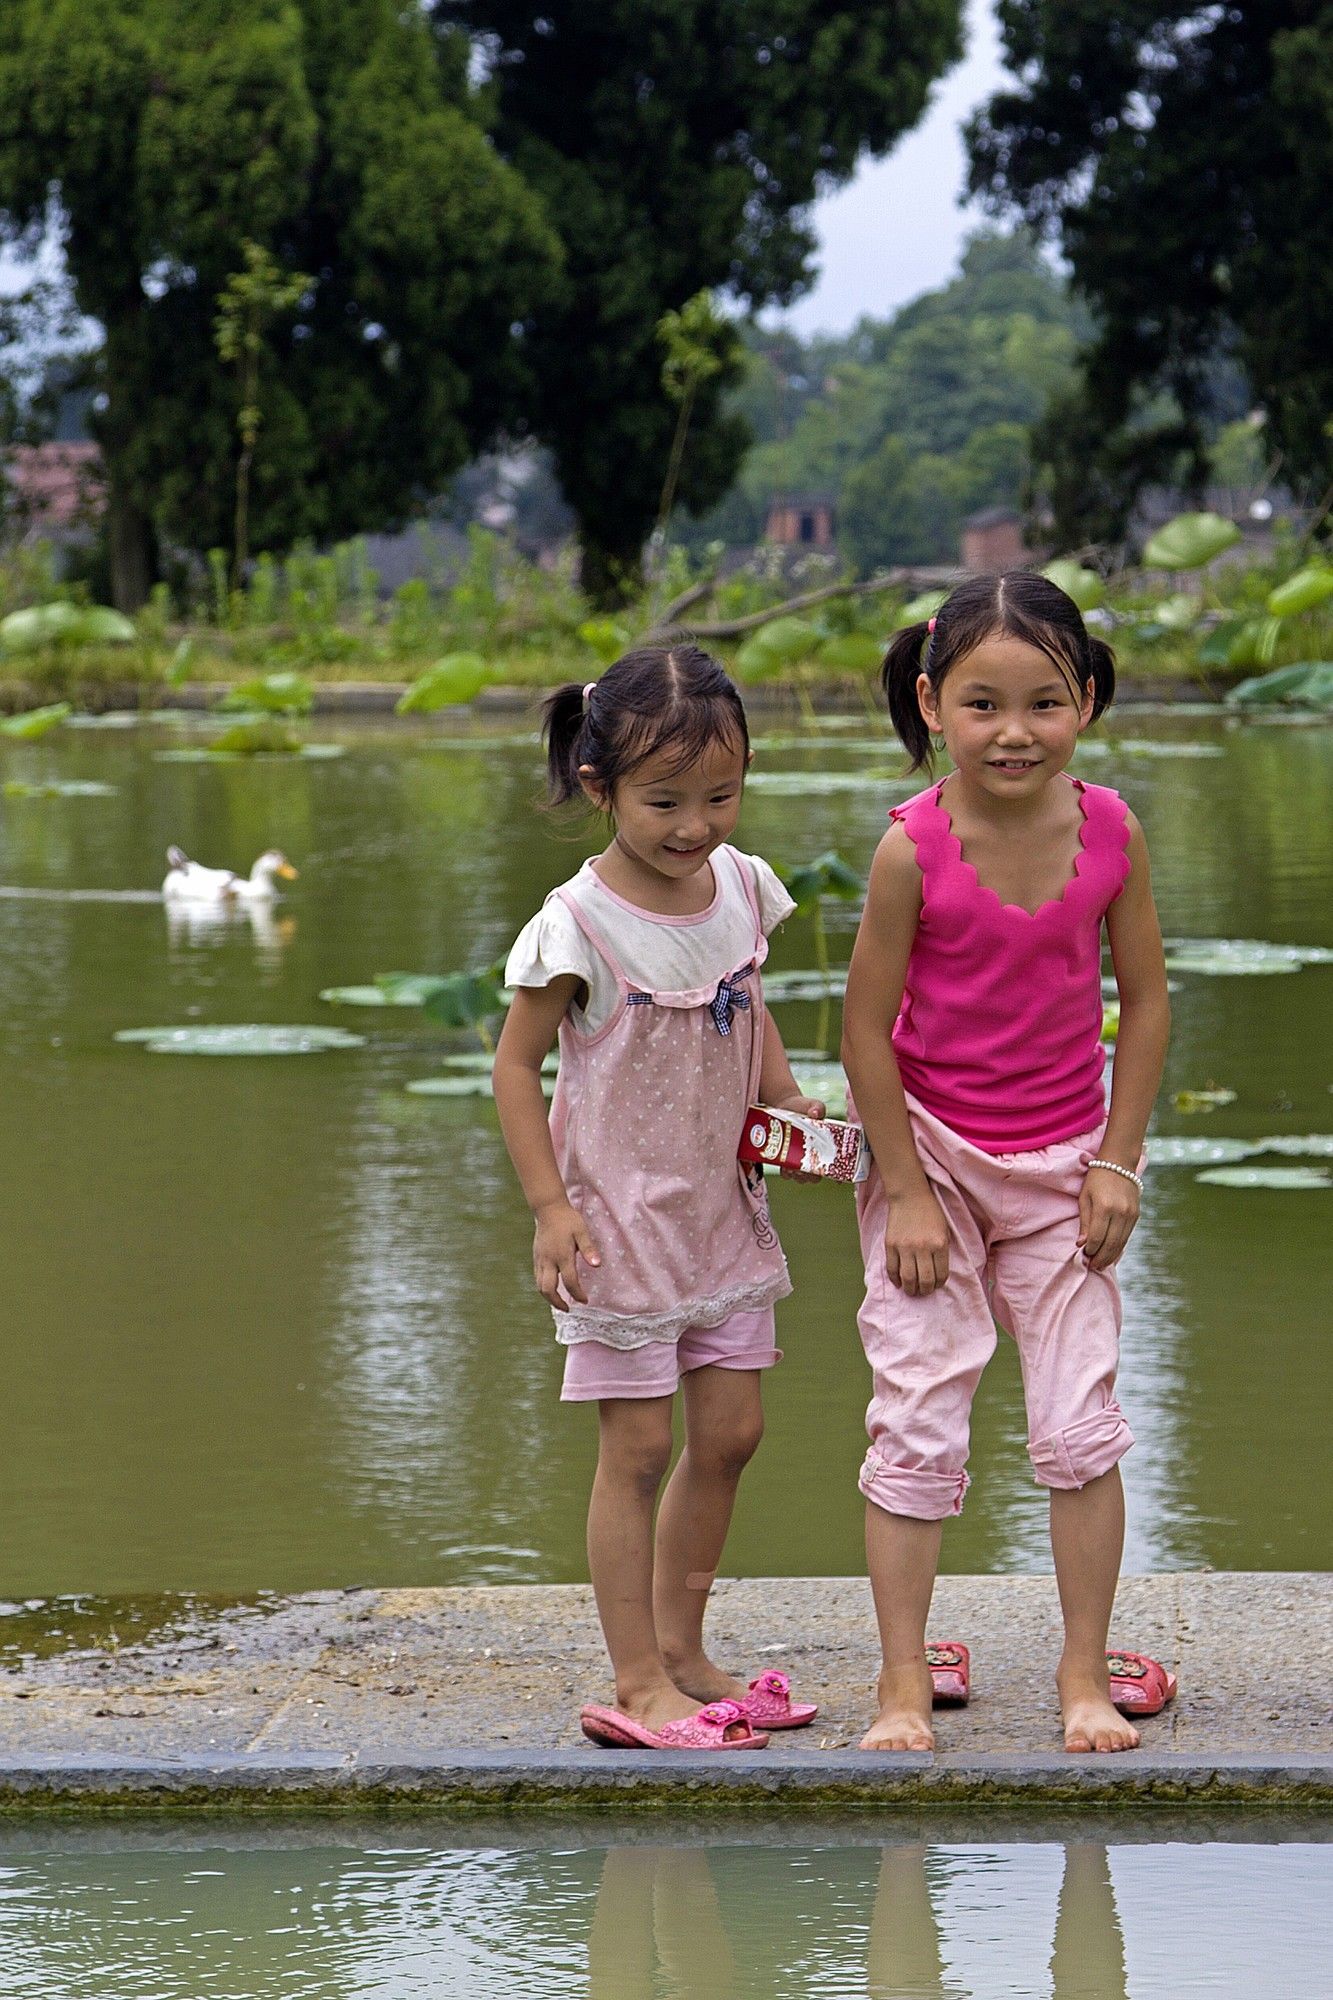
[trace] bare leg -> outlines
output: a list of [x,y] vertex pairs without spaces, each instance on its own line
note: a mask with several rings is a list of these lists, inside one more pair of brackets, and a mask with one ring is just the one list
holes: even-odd
[[890,1844],[883,1849],[879,1879],[871,1918],[867,1954],[867,1990],[872,2000],[898,2000],[904,1995],[919,1996],[919,2000],[940,2000],[946,1993],[939,1929],[930,1898],[924,1843]]
[[686,1419],[684,1448],[665,1490],[658,1512],[654,1574],[654,1615],[662,1659],[677,1686],[700,1701],[745,1695],[745,1685],[715,1666],[703,1648],[703,1624],[709,1591],[730,1524],[740,1475],[760,1442],[763,1426],[759,1371],[727,1369],[710,1365],[688,1372],[682,1380]]
[[942,1538],[942,1522],[890,1514],[868,1501],[866,1519],[867,1562],[875,1602],[884,1661],[878,1683],[879,1714],[859,1747],[876,1750],[931,1750],[935,1743],[931,1723],[932,1685],[925,1655],[925,1633]]
[[1078,1489],[1051,1489],[1051,1540],[1065,1630],[1064,1647],[1057,1674],[1067,1750],[1078,1752],[1127,1750],[1139,1746],[1140,1734],[1110,1703],[1105,1651],[1125,1532],[1123,1489],[1118,1466]]
[[617,1704],[623,1712],[652,1728],[694,1713],[698,1704],[684,1696],[668,1676],[659,1652],[653,1614],[653,1505],[672,1452],[672,1397],[610,1399],[599,1402],[600,1439],[598,1464],[589,1505],[587,1543],[590,1574],[615,1679]]

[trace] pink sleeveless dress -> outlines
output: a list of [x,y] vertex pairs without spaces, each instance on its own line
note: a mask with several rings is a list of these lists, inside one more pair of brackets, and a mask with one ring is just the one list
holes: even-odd
[[559,1070],[549,1119],[553,1145],[571,1202],[579,1209],[602,1256],[600,1267],[580,1267],[589,1301],[552,1315],[562,1344],[594,1340],[622,1350],[678,1340],[687,1327],[714,1327],[734,1314],[768,1307],[791,1290],[785,1259],[770,1221],[761,1171],[744,1169],[735,1157],[747,1107],[758,1093],[765,1009],[759,973],[768,951],[752,876],[734,850],[724,845],[712,855],[712,868],[736,871],[753,919],[753,945],[745,961],[704,989],[646,992],[631,986],[612,941],[618,900],[592,869],[557,891],[582,933],[615,975],[619,1001],[609,1019],[594,1033],[579,1032],[567,1014],[559,1030]]
[[922,878],[923,902],[892,1042],[905,1090],[948,1127],[985,1152],[998,1153],[1038,1148],[1088,1132],[1105,1117],[1100,969],[1102,920],[1129,876],[1127,808],[1117,792],[1070,779],[1078,791],[1081,816],[1079,848],[1073,872],[1060,897],[1048,899],[1034,912],[1000,900],[965,859],[938,784],[892,811],[913,842]]

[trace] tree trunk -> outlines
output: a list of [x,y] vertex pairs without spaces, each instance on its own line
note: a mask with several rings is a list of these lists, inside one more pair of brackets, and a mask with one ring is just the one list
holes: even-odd
[[586,527],[579,530],[579,583],[584,594],[597,609],[611,611],[619,609],[639,596],[643,588],[642,547],[638,541],[612,548]]
[[146,601],[156,578],[156,546],[151,520],[134,499],[126,493],[113,467],[108,467],[107,538],[113,602],[117,610],[133,615]]

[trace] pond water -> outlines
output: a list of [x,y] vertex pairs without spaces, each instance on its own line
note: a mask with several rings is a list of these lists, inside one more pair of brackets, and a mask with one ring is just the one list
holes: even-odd
[[[4,750],[0,780],[114,787],[64,796],[4,796],[0,847],[0,1032],[7,1086],[0,1103],[0,1204],[7,1219],[1,1352],[8,1428],[0,1465],[1,1591],[14,1601],[62,1593],[286,1590],[325,1585],[578,1579],[595,1418],[557,1403],[560,1356],[529,1278],[530,1227],[487,1100],[414,1097],[405,1086],[469,1044],[407,1010],[326,1007],[319,990],[393,970],[446,970],[489,962],[588,847],[535,812],[539,773],[534,737],[513,724],[322,727],[342,757],[193,764],[160,753],[204,738],[183,727],[81,729]],[[1318,1567],[1330,1545],[1330,1487],[1316,1475],[1310,1412],[1328,1392],[1326,1245],[1333,1190],[1217,1186],[1177,1164],[1154,1173],[1144,1221],[1126,1258],[1123,1399],[1140,1441],[1128,1460],[1129,1569]],[[1128,712],[1079,754],[1087,777],[1120,787],[1148,826],[1165,929],[1171,935],[1333,945],[1333,730]],[[860,1276],[847,1191],[776,1185],[773,1204],[797,1284],[779,1319],[786,1360],[766,1385],[769,1435],[745,1483],[725,1568],[746,1573],[848,1573],[863,1563],[857,1485],[867,1378],[854,1327]],[[1328,1025],[1333,966],[1316,963],[1282,976],[1177,975],[1176,1029],[1158,1129],[1188,1136],[1301,1139],[1333,1129]],[[865,870],[901,765],[875,724],[859,721],[805,740],[788,724],[761,737],[741,842],[788,865],[834,848]],[[969,1509],[946,1533],[945,1567],[965,1571],[1046,1568],[1044,1508],[1029,1476],[1016,1359],[1005,1342],[978,1399]],[[274,918],[174,931],[153,896],[169,841],[208,863],[241,866],[276,843],[302,871]],[[335,1024],[366,1036],[365,1046],[284,1059],[159,1055],[113,1038],[125,1028],[247,1022]],[[769,962],[779,971],[813,964],[811,928],[789,923]],[[788,1044],[808,1048],[821,1026],[815,1004],[780,1008]],[[1175,1111],[1173,1093],[1215,1085],[1237,1094],[1210,1114]],[[828,907],[832,957],[847,958],[855,911]],[[1329,1161],[1265,1156],[1328,1178]]]
[[605,1827],[497,1824],[489,1833],[433,1822],[151,1830],[25,1826],[0,1834],[0,1897],[6,1924],[6,1992],[15,2000],[434,2000],[770,2000],[1177,2000],[1216,1995],[1275,2000],[1327,1991],[1322,1937],[1333,1877],[1327,1830],[1287,1821],[1279,1834],[1254,1821],[1198,1816],[1174,1827],[1132,1817],[1009,1828],[993,1813],[984,1822],[898,1825],[881,1813],[874,1822],[720,1829],[703,1838],[674,1822]]

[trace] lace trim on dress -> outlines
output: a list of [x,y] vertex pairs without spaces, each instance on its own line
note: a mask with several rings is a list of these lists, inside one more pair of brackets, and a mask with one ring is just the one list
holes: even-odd
[[759,1283],[735,1287],[664,1313],[627,1316],[572,1304],[567,1312],[553,1315],[560,1344],[569,1345],[592,1339],[619,1350],[630,1350],[656,1342],[675,1342],[688,1327],[713,1327],[737,1312],[759,1310],[790,1294],[792,1287],[784,1266],[782,1273]]

